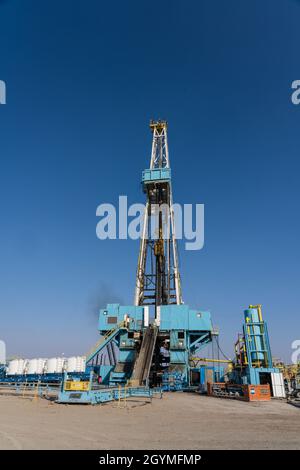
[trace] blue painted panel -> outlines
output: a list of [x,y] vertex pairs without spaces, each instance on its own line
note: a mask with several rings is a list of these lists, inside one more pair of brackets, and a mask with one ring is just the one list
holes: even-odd
[[107,382],[108,384],[110,372],[113,370],[114,366],[106,365],[101,365],[99,368],[99,375],[101,375],[102,379],[102,383],[106,384]]
[[170,333],[170,348],[172,349],[176,349],[180,350],[185,349],[186,345],[186,338],[179,338],[179,331],[181,330],[171,330]]
[[[107,331],[115,327],[116,327],[119,322],[119,304],[108,304],[106,308],[105,309],[101,309],[99,315],[99,320],[98,329],[101,331]],[[117,320],[113,323],[109,323],[108,318],[113,318],[114,316]]]
[[194,310],[189,310],[188,329],[191,331],[211,331],[212,329],[211,315],[210,312],[206,311]]
[[244,311],[245,320],[246,324],[246,328],[249,329],[249,340],[251,348],[253,352],[251,352],[251,357],[254,362],[258,360],[263,361],[264,359],[264,353],[259,351],[261,351],[264,349],[263,344],[263,339],[262,328],[259,322],[260,322],[257,308],[251,308]]
[[170,181],[171,179],[171,169],[169,168],[158,168],[156,169],[147,169],[143,171],[142,176],[142,182],[145,184],[155,181]]
[[188,305],[164,305],[160,307],[160,330],[188,330],[188,312],[189,308]]
[[212,325],[210,312],[206,311],[194,310],[190,310],[188,305],[184,304],[185,305],[167,305],[161,306],[160,310],[161,314],[160,329],[163,330],[178,330],[201,331],[212,331]]
[[138,331],[142,329],[143,325],[144,310],[142,306],[120,306],[119,309],[119,316],[120,320],[118,321],[123,321],[126,314],[130,317],[131,321],[129,325],[129,329],[132,330]]
[[174,364],[179,363],[186,363],[187,360],[185,351],[174,350],[170,350],[170,363]]
[[[117,326],[120,322],[124,321],[125,315],[129,316],[131,320],[129,324],[129,330],[139,331],[142,329],[143,325],[144,310],[142,306],[122,306],[118,304],[108,304],[106,308],[100,310],[98,328],[101,331],[107,331]],[[111,322],[113,318],[117,321]]]
[[120,349],[119,356],[119,362],[123,363],[128,362],[133,362],[135,359],[136,352],[132,349]]

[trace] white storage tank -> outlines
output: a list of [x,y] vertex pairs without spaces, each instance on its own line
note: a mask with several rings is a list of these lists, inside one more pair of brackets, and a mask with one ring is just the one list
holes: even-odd
[[86,367],[85,361],[85,357],[78,356],[74,356],[67,359],[67,366],[66,368],[67,372],[71,373],[74,372],[84,372]]
[[46,367],[46,373],[50,374],[52,373],[56,373],[57,363],[57,358],[50,358],[47,360]]
[[9,362],[7,370],[7,375],[17,375],[18,371],[18,364],[19,360],[18,359],[14,359]]
[[85,372],[86,365],[85,360],[85,356],[81,356],[80,358],[79,356],[79,365],[78,363],[79,371],[77,372]]
[[7,375],[23,375],[26,371],[26,367],[27,361],[23,359],[15,359],[9,362],[7,371]]
[[75,357],[71,357],[67,359],[67,366],[66,368],[67,372],[71,373],[72,372],[76,372],[77,358]]
[[26,374],[31,375],[40,375],[44,373],[45,363],[46,363],[46,359],[38,358],[32,358],[34,359],[29,359],[25,360],[25,364]]
[[37,359],[29,359],[27,363],[26,373],[29,374],[37,374]]
[[6,349],[5,342],[1,340],[0,341],[0,363],[1,365],[5,365],[6,363]]
[[57,373],[62,373],[64,370],[65,362],[65,358],[63,357],[58,357],[57,360]]
[[27,361],[28,360],[20,359],[18,361],[18,366],[17,373],[18,375],[22,375],[26,373],[26,369]]
[[78,366],[79,370],[77,371],[81,372],[85,372],[86,368],[86,357],[84,356],[78,358]]
[[46,367],[46,373],[50,374],[57,373],[62,373],[64,369],[65,358],[61,357],[56,358],[55,356],[55,358],[51,358],[47,360]]
[[47,359],[39,358],[37,360],[37,366],[36,373],[40,375],[44,373],[45,369],[45,366]]

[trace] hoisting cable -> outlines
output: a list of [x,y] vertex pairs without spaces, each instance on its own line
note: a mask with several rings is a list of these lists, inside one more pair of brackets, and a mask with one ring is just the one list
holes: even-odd
[[219,339],[217,336],[216,340],[218,348],[221,353],[225,359],[230,361],[232,360],[225,355],[225,354],[222,350],[219,344]]

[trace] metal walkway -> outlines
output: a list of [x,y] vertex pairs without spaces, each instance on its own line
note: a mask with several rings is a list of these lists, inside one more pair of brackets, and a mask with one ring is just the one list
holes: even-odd
[[129,387],[125,386],[123,387],[119,386],[119,387],[100,388],[96,390],[80,391],[75,392],[63,390],[59,392],[56,402],[58,403],[71,404],[90,404],[94,405],[112,401],[126,400],[131,397],[142,397],[150,399],[156,395],[162,398],[162,392],[161,388],[151,389],[148,387]]
[[144,385],[148,385],[148,382],[150,370],[152,364],[152,360],[158,331],[156,326],[150,326],[145,330],[141,347],[139,354],[134,366],[133,373],[130,380],[130,384]]

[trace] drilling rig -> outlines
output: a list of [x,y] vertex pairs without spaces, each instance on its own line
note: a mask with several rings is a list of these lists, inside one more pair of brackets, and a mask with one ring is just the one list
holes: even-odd
[[[192,308],[183,303],[178,258],[169,156],[166,121],[150,121],[150,127],[152,134],[152,148],[150,166],[142,172],[142,186],[146,199],[136,278],[134,301],[133,305],[108,304],[105,308],[100,310],[99,323],[100,340],[87,355],[87,363],[101,375],[102,383],[112,386],[128,384],[136,386],[148,386],[163,385],[165,389],[179,390],[190,386],[192,367],[189,359],[212,340],[213,331],[210,312]],[[106,351],[110,351],[111,360],[109,364],[104,364],[103,356]]]
[[[166,121],[151,121],[152,147],[150,166],[142,172],[142,186],[146,199],[141,235],[133,305],[110,304],[100,310],[98,327],[100,334],[100,339],[86,355],[87,372],[91,372],[89,381],[69,379],[66,373],[62,383],[57,402],[66,403],[99,403],[123,398],[127,396],[149,396],[159,390],[188,390],[192,388],[195,375],[199,374],[194,365],[193,358],[198,351],[211,342],[214,334],[210,312],[192,308],[183,303],[178,258],[168,145]],[[95,375],[100,381],[94,386]]]
[[178,264],[177,243],[176,239],[171,181],[171,171],[169,163],[169,156],[167,136],[167,123],[163,121],[155,122],[151,121],[150,125],[153,135],[150,169],[143,172],[142,178],[143,188],[147,198],[137,271],[134,305],[155,305],[155,317],[159,316],[159,307],[162,305],[175,304],[179,305],[183,303],[182,298],[180,279]]
[[[70,358],[74,364],[69,371],[69,363],[50,373],[47,367],[42,366],[42,372],[31,373],[22,365],[22,373],[16,372],[16,364],[13,360],[6,370],[5,364],[0,365],[0,376],[2,381],[14,383],[56,383],[61,384],[57,402],[62,403],[98,403],[124,399],[128,396],[142,396],[151,397],[160,391],[201,389],[214,396],[236,396],[243,399],[269,399],[271,395],[280,398],[285,397],[283,378],[278,368],[273,366],[267,326],[262,317],[261,305],[251,305],[245,310],[243,331],[236,344],[236,361],[219,359],[198,357],[200,350],[206,346],[213,341],[218,332],[213,329],[210,312],[191,307],[183,302],[178,256],[171,174],[167,134],[167,121],[150,121],[152,136],[152,148],[150,166],[142,172],[142,187],[146,200],[141,233],[133,305],[112,303],[100,310],[98,327],[100,339],[85,356],[86,368],[77,368],[76,358]],[[294,396],[299,397],[299,374],[296,375]],[[228,363],[227,374],[219,365],[216,369],[214,363]],[[42,358],[29,361],[37,369],[37,365]],[[57,363],[58,358],[51,358],[48,363]],[[216,340],[217,349],[223,354]],[[200,362],[214,364],[209,366]]]

